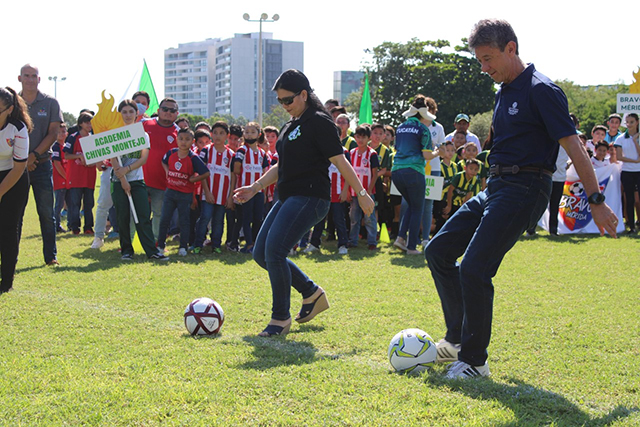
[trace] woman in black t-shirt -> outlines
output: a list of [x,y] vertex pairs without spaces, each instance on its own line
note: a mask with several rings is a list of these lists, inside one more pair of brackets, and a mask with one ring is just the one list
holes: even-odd
[[272,289],[273,304],[271,322],[258,336],[268,337],[287,334],[291,326],[290,305],[291,285],[303,296],[302,307],[295,320],[300,323],[306,323],[330,306],[324,290],[317,285],[288,258],[287,254],[308,230],[327,214],[330,204],[330,184],[328,169],[330,162],[335,164],[349,185],[357,191],[359,204],[367,215],[373,211],[374,203],[360,183],[353,169],[344,156],[336,126],[311,88],[308,80],[302,72],[295,70],[287,70],[277,80],[273,88],[280,102],[292,118],[283,128],[276,145],[279,157],[278,163],[252,185],[235,190],[234,199],[242,204],[277,180],[279,198],[269,213],[258,234],[253,250],[253,257],[258,264],[268,271]]

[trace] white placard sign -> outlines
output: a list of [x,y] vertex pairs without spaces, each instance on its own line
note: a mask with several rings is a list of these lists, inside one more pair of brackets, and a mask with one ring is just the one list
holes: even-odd
[[145,148],[149,148],[149,143],[145,135],[143,124],[139,122],[134,124],[107,131],[81,138],[80,141],[84,157],[87,164],[94,164],[101,161],[133,152],[137,152]]
[[617,113],[622,114],[633,113],[640,114],[640,93],[638,94],[617,94]]
[[[425,199],[440,200],[442,199],[442,191],[444,182],[444,178],[439,176],[434,176],[426,175],[426,184]],[[402,196],[396,187],[392,181],[390,192],[391,195]]]

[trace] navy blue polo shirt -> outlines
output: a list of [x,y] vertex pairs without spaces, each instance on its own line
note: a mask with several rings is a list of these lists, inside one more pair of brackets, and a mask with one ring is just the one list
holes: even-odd
[[503,84],[496,95],[493,123],[494,129],[494,142],[489,157],[489,163],[506,166],[516,165],[520,167],[530,166],[543,167],[548,170],[554,171],[559,148],[558,140],[576,133],[575,127],[569,115],[567,98],[561,89],[548,78],[535,70],[534,64],[529,64],[521,74],[510,84]]

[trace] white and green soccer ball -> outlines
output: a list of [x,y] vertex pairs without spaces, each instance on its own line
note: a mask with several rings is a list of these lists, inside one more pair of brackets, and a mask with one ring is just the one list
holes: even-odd
[[388,348],[388,355],[391,366],[398,372],[415,374],[428,369],[434,364],[437,356],[437,352],[436,345],[432,338],[425,332],[416,328],[402,330],[392,338]]

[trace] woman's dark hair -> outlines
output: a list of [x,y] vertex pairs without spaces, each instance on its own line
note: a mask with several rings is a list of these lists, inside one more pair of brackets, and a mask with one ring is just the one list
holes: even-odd
[[5,108],[14,107],[12,112],[7,118],[12,120],[23,122],[30,133],[33,129],[33,123],[28,111],[28,107],[22,98],[10,87],[0,88],[0,100],[4,105]]
[[[427,97],[421,94],[417,94],[413,99],[411,105],[417,109],[423,108],[427,108],[428,111]],[[420,113],[416,113],[413,117],[419,119],[423,117]]]
[[93,117],[90,113],[86,112],[82,113],[81,113],[78,118],[77,123],[78,126],[82,124],[83,123],[90,123],[93,118]]
[[303,90],[307,91],[308,96],[307,101],[307,105],[309,108],[329,114],[324,105],[313,91],[310,85],[308,78],[300,71],[293,69],[289,69],[282,73],[278,78],[274,84],[272,91],[276,91],[279,89],[283,89],[297,94]]
[[118,107],[118,112],[121,112],[124,107],[129,106],[133,108],[136,112],[138,111],[138,107],[136,102],[131,99],[126,99],[122,101],[121,102]]
[[[639,130],[640,124],[638,123],[639,119],[639,115],[635,113],[630,113],[626,115],[628,116],[626,117],[631,117],[635,119],[636,121],[636,131],[637,133],[640,129]],[[627,129],[625,133],[625,137],[629,138],[629,129]]]

